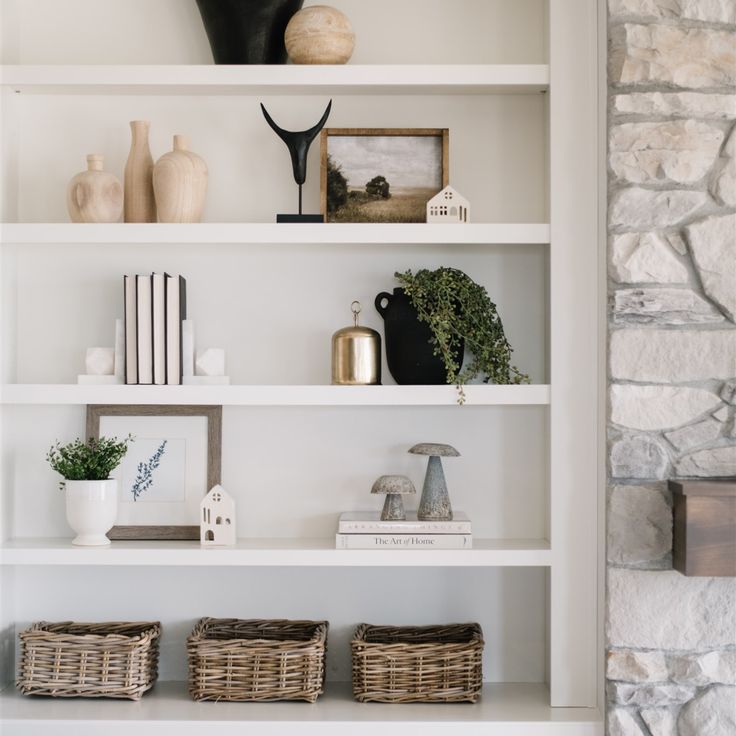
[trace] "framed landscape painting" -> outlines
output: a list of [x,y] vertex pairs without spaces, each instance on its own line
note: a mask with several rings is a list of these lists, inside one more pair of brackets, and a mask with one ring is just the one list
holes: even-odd
[[119,479],[117,524],[107,535],[112,540],[151,540],[158,539],[199,540],[199,504],[209,490],[220,482],[221,464],[221,432],[222,410],[221,406],[89,405],[87,409],[87,437],[112,437],[123,438],[132,435],[134,439],[125,457],[111,477]]
[[327,222],[404,223],[426,222],[426,203],[449,183],[449,129],[349,129],[327,128],[321,132],[321,196],[322,212]]

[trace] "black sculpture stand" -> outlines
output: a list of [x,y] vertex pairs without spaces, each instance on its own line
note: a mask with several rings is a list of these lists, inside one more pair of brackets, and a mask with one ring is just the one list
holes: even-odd
[[284,142],[289,150],[291,158],[294,178],[298,186],[298,214],[277,214],[277,223],[323,223],[325,217],[321,214],[311,215],[302,213],[302,187],[306,179],[307,163],[307,156],[309,148],[314,139],[324,126],[330,113],[332,101],[330,100],[320,121],[314,126],[308,130],[296,132],[288,131],[278,126],[271,117],[263,104],[261,103],[262,111],[266,120],[270,126]]

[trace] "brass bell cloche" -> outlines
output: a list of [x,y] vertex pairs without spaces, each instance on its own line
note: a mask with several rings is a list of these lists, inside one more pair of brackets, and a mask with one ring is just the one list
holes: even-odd
[[355,324],[338,330],[332,337],[332,385],[373,385],[381,383],[381,339],[379,333],[371,328],[358,326],[358,316],[362,308],[358,301],[354,301],[351,305]]

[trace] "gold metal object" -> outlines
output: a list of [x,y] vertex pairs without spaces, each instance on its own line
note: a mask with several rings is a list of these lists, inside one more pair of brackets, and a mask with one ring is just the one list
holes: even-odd
[[354,325],[339,330],[332,336],[332,384],[339,385],[373,385],[381,383],[381,339],[379,333],[372,329],[358,325],[358,316],[362,308],[358,301],[352,301],[351,308],[354,318]]

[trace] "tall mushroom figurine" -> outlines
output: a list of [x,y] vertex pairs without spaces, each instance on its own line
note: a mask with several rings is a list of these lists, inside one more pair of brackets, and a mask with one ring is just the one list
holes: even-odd
[[450,445],[435,443],[421,443],[412,447],[409,451],[412,454],[429,456],[428,465],[417,515],[418,520],[452,520],[453,514],[441,461],[441,457],[457,457],[461,454]]
[[415,494],[416,490],[410,479],[405,476],[399,475],[381,475],[374,483],[371,490],[372,494],[385,494],[386,496],[380,519],[383,521],[402,521],[406,519],[402,496],[408,494]]

